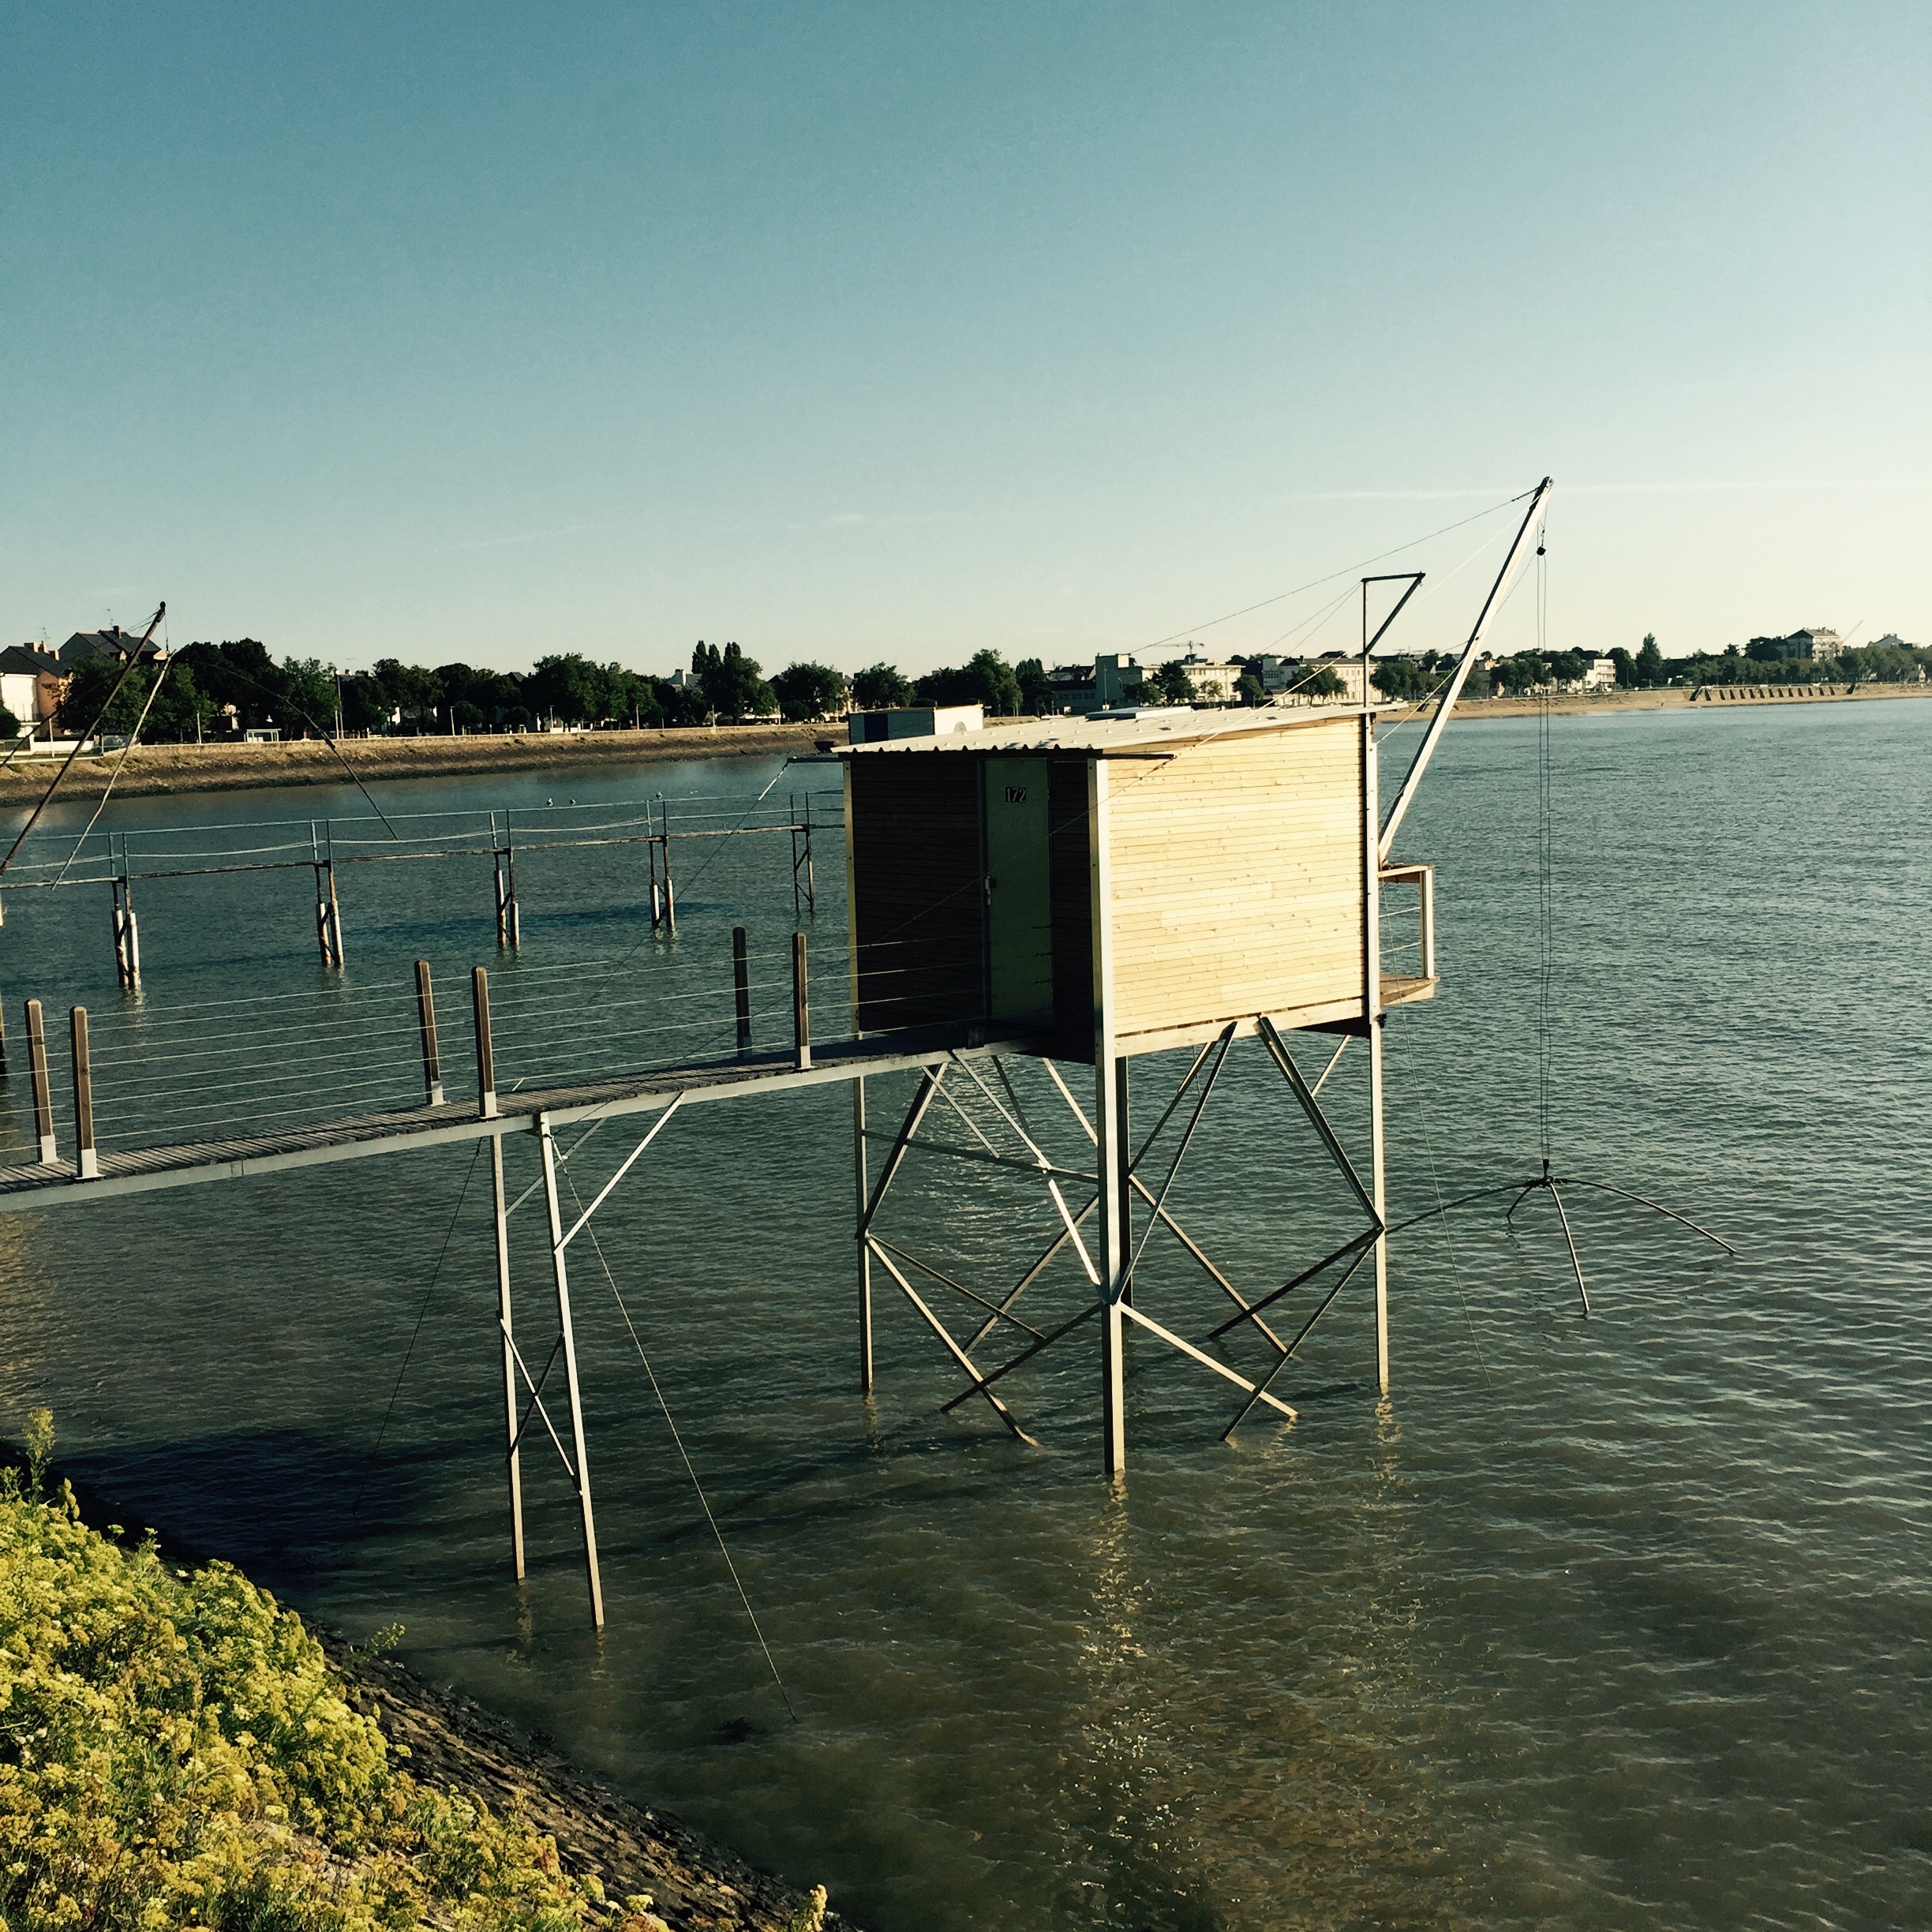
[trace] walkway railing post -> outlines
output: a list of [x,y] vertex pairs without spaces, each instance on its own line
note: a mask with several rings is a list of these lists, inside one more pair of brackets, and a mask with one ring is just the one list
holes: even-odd
[[806,935],[800,931],[792,934],[792,972],[795,1042],[795,1065],[800,1070],[808,1070],[812,1065]]
[[431,1107],[444,1105],[444,1092],[440,1075],[436,1024],[429,963],[425,960],[415,961],[415,976],[426,1103]]
[[560,1329],[560,1345],[565,1371],[571,1413],[574,1457],[573,1477],[579,1504],[587,1577],[594,1627],[601,1630],[605,1619],[582,1410],[578,1380],[551,1121],[547,1112],[537,1116]]
[[43,1164],[54,1163],[58,1157],[54,1126],[51,1082],[40,1002],[30,999],[25,1002],[24,1015],[28,1040],[31,1086],[39,1159]]
[[93,1121],[88,1020],[86,1008],[77,1005],[70,1009],[70,1037],[78,1178],[85,1180],[99,1177]]
[[748,971],[747,934],[745,927],[734,927],[732,935],[734,987],[736,1009],[737,1050],[742,1052],[748,1049],[751,1043],[751,1024]]
[[516,1359],[514,1344],[507,1203],[502,1135],[492,1136],[491,1146],[500,1345],[506,1409],[506,1436],[512,1539],[513,1573],[517,1582],[523,1581],[526,1573],[520,1467]]
[[478,1118],[485,1119],[496,1118],[499,1113],[494,1075],[493,1050],[486,969],[479,965],[473,969],[473,1001],[478,1088]]

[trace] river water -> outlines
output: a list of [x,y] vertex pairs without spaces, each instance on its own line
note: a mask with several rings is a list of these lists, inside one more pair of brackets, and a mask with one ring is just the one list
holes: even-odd
[[[1098,1350],[1082,1327],[1004,1384],[1038,1448],[1013,1440],[983,1406],[938,1414],[957,1378],[910,1307],[880,1279],[877,1398],[856,1393],[847,1090],[685,1110],[598,1214],[603,1258],[571,1249],[609,1627],[590,1632],[572,1503],[553,1455],[526,1451],[532,1574],[509,1578],[486,1174],[467,1147],[0,1219],[0,1403],[52,1406],[75,1474],[354,1635],[402,1621],[409,1663],[550,1735],[573,1757],[833,1899],[872,1932],[1388,1926],[1895,1926],[1932,1922],[1926,1737],[1932,1733],[1926,1030],[1932,957],[1932,703],[1559,717],[1552,722],[1549,1136],[1557,1170],[1653,1195],[1724,1234],[1738,1259],[1607,1193],[1568,1196],[1595,1313],[1585,1321],[1548,1196],[1486,1201],[1406,1232],[1393,1245],[1394,1394],[1375,1396],[1370,1306],[1358,1277],[1279,1386],[1301,1412],[1220,1438],[1235,1391],[1144,1334],[1131,1340],[1129,1480],[1112,1493],[1098,1480]],[[1451,731],[1400,847],[1438,863],[1443,994],[1388,1023],[1392,1219],[1541,1166],[1537,725],[1473,721]],[[650,936],[638,848],[526,856],[522,959],[498,965],[485,860],[346,874],[347,982],[380,1005],[422,953],[446,988],[487,960],[529,1068],[560,1040],[596,1055],[617,1009],[683,996],[709,1027],[734,919],[773,957],[792,925],[782,840],[687,846],[678,939]],[[126,1028],[183,1020],[203,1039],[230,998],[317,991],[307,871],[148,888],[141,1012],[114,987],[104,889],[9,895],[0,966],[17,1056],[19,998],[88,1003],[110,1059]],[[1178,1217],[1237,1282],[1258,1292],[1353,1231],[1331,1174],[1256,1043],[1236,1047],[1171,1196]],[[1016,1275],[1055,1224],[1025,1175],[915,1155],[892,1211],[892,1238],[983,1290]],[[351,793],[305,792],[112,807],[121,827],[364,810]],[[1199,1337],[1226,1306],[1175,1244],[1156,1236],[1136,1276],[1140,1305]],[[775,1688],[626,1325],[620,1295],[706,1490],[797,1717]],[[756,788],[773,774],[737,765],[648,769],[597,791],[601,802]],[[387,788],[390,811],[542,803],[542,780]],[[819,841],[820,1028],[832,1023],[843,915],[836,841]],[[1080,1165],[1079,1132],[1033,1068],[1015,1086],[1061,1159]],[[519,1234],[519,1321],[544,1347],[544,1256]],[[1362,1069],[1345,1057],[1323,1098],[1359,1146]],[[1020,1309],[1065,1318],[1082,1286],[1064,1256]],[[1135,1118],[1148,1124],[1186,1063],[1136,1063]],[[631,1145],[616,1125],[576,1158],[582,1199]],[[444,1017],[452,1090],[467,1091],[460,1003]],[[874,1082],[874,1119],[893,1124],[905,1083]],[[507,1144],[514,1186],[536,1171],[524,1138]],[[17,1057],[10,1137],[26,1128]]]

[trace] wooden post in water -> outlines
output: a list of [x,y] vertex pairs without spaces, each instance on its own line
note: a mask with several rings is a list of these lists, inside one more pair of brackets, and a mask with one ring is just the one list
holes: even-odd
[[737,1051],[747,1050],[751,1043],[751,1023],[748,973],[747,938],[745,928],[737,926],[732,931],[734,994],[736,1009]]
[[328,922],[328,908],[323,871],[320,861],[320,837],[316,822],[311,820],[312,863],[316,890],[316,931],[320,961],[325,968],[330,964],[330,946]]
[[513,1573],[517,1582],[524,1580],[526,1571],[520,1470],[516,1356],[514,1346],[507,1202],[502,1137],[499,1133],[491,1138],[492,1171],[499,1306],[500,1344],[504,1389],[507,1472],[511,1519]]
[[444,1091],[440,1076],[436,1024],[429,963],[423,959],[415,962],[415,979],[424,1076],[427,1105],[432,1107],[444,1105]]
[[515,894],[511,814],[506,808],[500,842],[497,839],[495,812],[491,813],[497,940],[500,950],[520,949],[520,919]]
[[493,1050],[486,969],[479,965],[473,969],[473,1008],[477,1071],[478,1099],[478,1118],[492,1119],[499,1116],[493,1068]]
[[131,875],[124,835],[122,847],[122,885],[123,925],[127,970],[126,984],[132,989],[138,989],[141,981],[141,968],[137,915],[133,904]]
[[93,1119],[88,1022],[86,1008],[77,1005],[70,1009],[70,1038],[78,1176],[82,1180],[99,1178]]
[[797,794],[788,795],[788,834],[790,841],[792,880],[794,895],[794,912],[795,926],[800,915],[802,906],[802,891],[799,874],[801,859]]
[[37,999],[25,1002],[24,1014],[29,1061],[30,1080],[39,1161],[43,1164],[53,1163],[58,1158],[54,1126],[51,1085],[41,1004]]
[[812,1065],[806,937],[803,932],[795,932],[792,936],[792,971],[795,1036],[795,1065],[799,1070],[808,1070]]
[[668,829],[668,804],[661,811],[665,919],[666,928],[671,936],[675,937],[676,930],[676,915],[675,888],[672,878],[671,837]]

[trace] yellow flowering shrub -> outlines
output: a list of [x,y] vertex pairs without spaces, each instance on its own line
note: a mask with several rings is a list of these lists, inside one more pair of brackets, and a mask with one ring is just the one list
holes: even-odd
[[322,1649],[298,1617],[227,1563],[172,1571],[149,1541],[129,1548],[83,1524],[66,1485],[51,1501],[39,1497],[42,1451],[24,1488],[12,1469],[0,1469],[0,1925],[8,1932],[127,1928],[132,1932],[388,1932],[431,1920],[466,1932],[564,1932],[585,1924],[601,1896],[595,1881],[564,1874],[552,1840],[464,1796],[421,1785],[392,1765],[376,1723],[345,1703]]

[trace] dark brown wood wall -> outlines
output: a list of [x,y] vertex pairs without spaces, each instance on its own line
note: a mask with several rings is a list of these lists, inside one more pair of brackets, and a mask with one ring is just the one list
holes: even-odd
[[853,918],[858,947],[859,1027],[866,1032],[981,1018],[987,1011],[983,842],[979,760],[964,754],[880,753],[852,759]]
[[1056,1058],[1091,1063],[1095,1051],[1091,858],[1088,761],[1059,758],[1050,762],[1049,776],[1052,967]]

